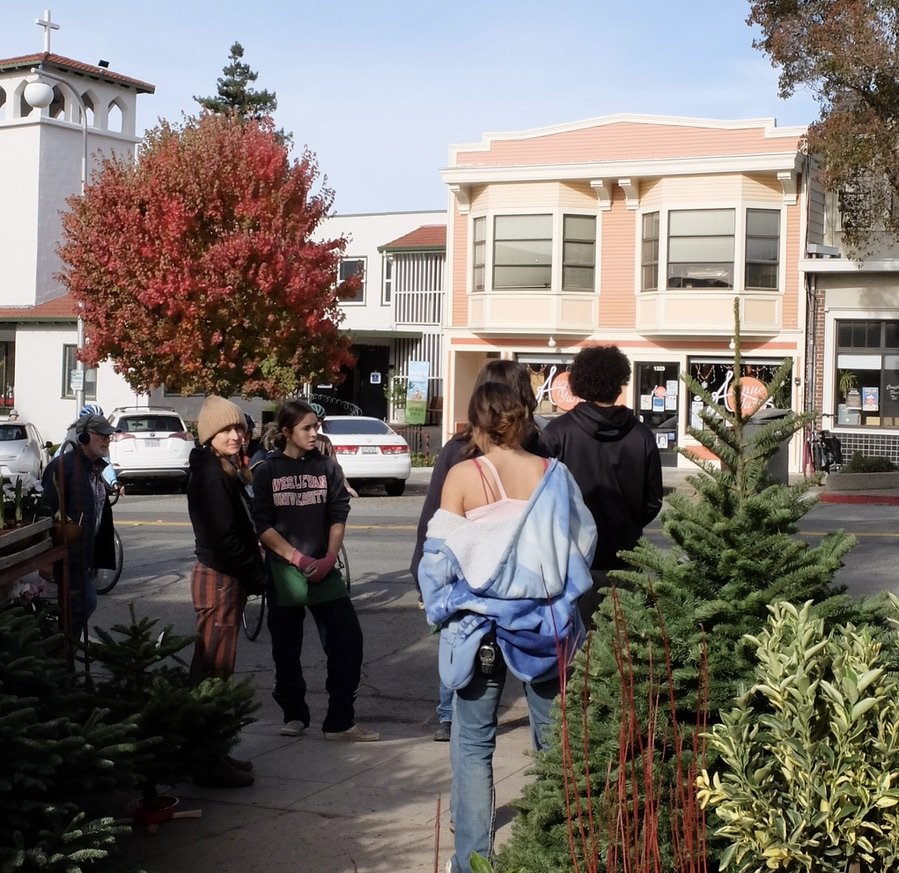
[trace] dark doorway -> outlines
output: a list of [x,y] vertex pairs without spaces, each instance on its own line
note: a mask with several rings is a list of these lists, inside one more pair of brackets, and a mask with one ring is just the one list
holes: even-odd
[[[329,390],[320,386],[312,388],[318,395],[330,395],[341,401],[359,406],[361,414],[386,420],[388,407],[385,389],[388,378],[389,349],[385,346],[367,345],[353,345],[350,352],[356,359],[355,368],[342,370],[343,381]],[[336,407],[327,409],[332,414],[345,414],[345,410]]]

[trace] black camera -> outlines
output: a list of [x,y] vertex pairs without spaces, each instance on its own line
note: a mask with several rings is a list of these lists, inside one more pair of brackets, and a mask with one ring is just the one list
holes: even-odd
[[500,658],[497,646],[495,640],[486,638],[481,643],[478,649],[477,654],[478,662],[481,673],[486,676],[493,676],[498,667]]

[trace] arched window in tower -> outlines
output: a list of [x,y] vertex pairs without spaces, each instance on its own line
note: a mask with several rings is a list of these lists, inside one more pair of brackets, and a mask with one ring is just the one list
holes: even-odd
[[[94,104],[92,96],[89,92],[82,95],[82,100],[85,108],[87,125],[91,127],[95,127],[95,115]],[[80,123],[80,118],[78,120]]]
[[124,117],[124,110],[121,104],[118,100],[113,100],[109,105],[108,109],[107,130],[115,132],[123,133]]
[[52,118],[65,118],[65,102],[62,89],[57,85],[53,87],[53,99],[48,109],[48,115]]
[[3,118],[5,115],[5,108],[7,101],[7,95],[5,89],[0,85],[0,118]]

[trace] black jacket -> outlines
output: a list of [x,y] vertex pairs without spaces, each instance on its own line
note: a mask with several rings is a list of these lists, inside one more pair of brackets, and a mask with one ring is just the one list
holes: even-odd
[[192,449],[189,461],[189,474],[187,488],[188,509],[195,536],[196,555],[199,562],[221,573],[237,578],[248,593],[262,593],[265,589],[267,576],[251,515],[248,497],[239,476],[230,476],[223,468],[220,459],[207,447]]
[[45,512],[53,516],[59,509],[59,495],[57,489],[58,467],[62,464],[65,499],[65,515],[71,520],[79,524],[81,529],[79,538],[68,550],[69,570],[70,578],[77,584],[91,568],[115,568],[114,530],[111,506],[107,496],[103,501],[98,526],[97,517],[96,489],[103,487],[102,471],[108,464],[103,460],[92,461],[79,446],[52,460],[45,470],[42,480],[43,489],[41,499]]
[[540,435],[541,443],[550,456],[558,458],[568,467],[581,489],[585,503],[596,521],[598,544],[592,568],[604,570],[624,566],[615,556],[620,550],[633,548],[642,534],[644,526],[653,520],[661,509],[663,496],[660,455],[652,431],[638,420],[631,410],[623,406],[601,407],[589,402],[582,402],[569,412],[549,422]]

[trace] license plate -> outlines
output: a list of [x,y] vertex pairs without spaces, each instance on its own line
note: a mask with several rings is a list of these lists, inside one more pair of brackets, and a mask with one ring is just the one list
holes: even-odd
[[361,446],[361,454],[377,454],[378,449],[374,446]]
[[147,447],[160,447],[160,439],[156,438],[148,438],[143,441],[143,444]]

